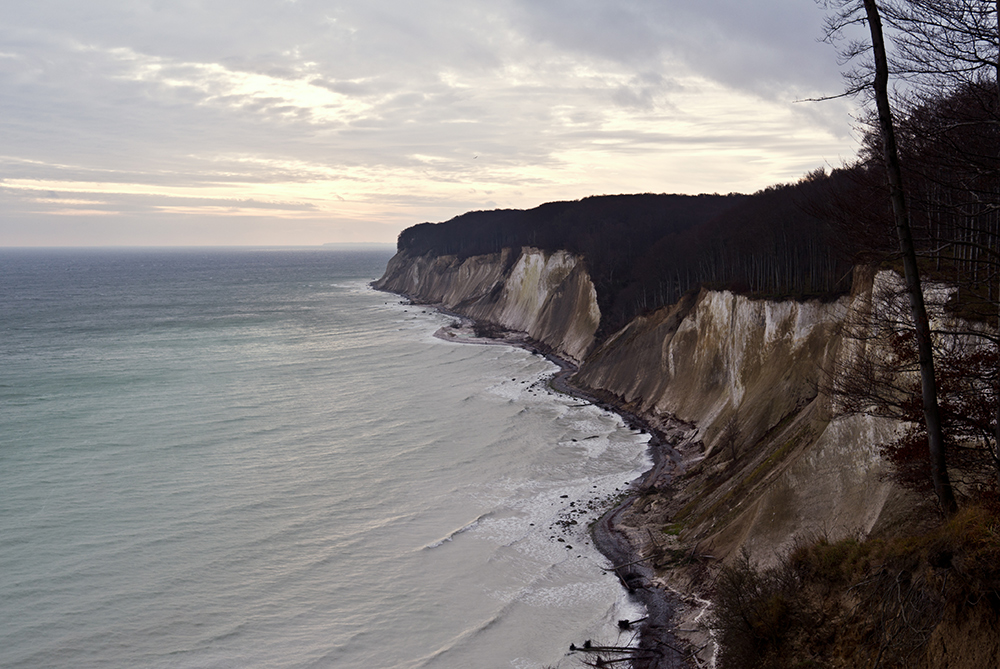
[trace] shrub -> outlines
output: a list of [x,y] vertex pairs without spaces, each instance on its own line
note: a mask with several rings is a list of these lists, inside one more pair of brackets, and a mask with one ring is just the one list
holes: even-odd
[[709,624],[715,630],[720,648],[718,658],[722,667],[729,669],[747,669],[778,666],[777,661],[788,632],[801,613],[796,601],[797,585],[790,569],[786,567],[759,570],[752,564],[748,553],[744,550],[732,564],[723,567],[716,584],[712,619]]
[[[716,582],[712,625],[719,645],[718,658],[722,669],[788,668],[818,666],[860,666],[889,669],[918,666],[927,652],[928,643],[943,621],[949,623],[953,632],[979,603],[1000,611],[1000,506],[995,499],[981,499],[964,507],[955,517],[927,532],[883,539],[846,538],[834,542],[825,537],[797,547],[774,568],[758,569],[745,551],[721,571]],[[952,641],[964,647],[984,642],[974,625],[961,632],[970,636]]]

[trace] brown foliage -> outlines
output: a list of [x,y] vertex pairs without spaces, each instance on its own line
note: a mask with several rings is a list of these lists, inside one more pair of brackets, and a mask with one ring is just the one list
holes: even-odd
[[[878,445],[891,467],[886,476],[907,488],[923,493],[932,493],[932,487],[914,332],[908,322],[904,297],[899,286],[881,280],[873,290],[869,308],[856,311],[843,330],[850,353],[844,357],[823,389],[834,398],[838,415],[861,414],[892,419],[903,424],[896,437]],[[949,294],[938,287],[931,291],[935,298],[929,305],[942,327],[934,332],[933,347],[938,397],[950,474],[965,495],[996,489],[1000,463],[997,458],[996,423],[998,368],[1000,361],[988,328],[975,324],[967,325],[947,319]]]
[[[713,622],[720,645],[719,660],[723,669],[834,667],[908,668],[934,665],[928,660],[941,652],[941,633],[946,630],[954,647],[972,647],[982,643],[983,630],[962,623],[971,618],[995,620],[1000,609],[1000,519],[996,503],[985,498],[967,506],[948,522],[924,534],[862,540],[852,536],[834,542],[826,538],[800,545],[774,568],[758,569],[745,553],[721,572],[716,585]],[[955,668],[984,666],[956,663]]]

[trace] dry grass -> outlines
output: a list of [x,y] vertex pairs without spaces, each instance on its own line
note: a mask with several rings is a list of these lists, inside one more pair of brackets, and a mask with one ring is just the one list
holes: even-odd
[[[1000,514],[993,503],[970,504],[953,519],[926,533],[902,537],[861,540],[853,536],[835,542],[824,538],[797,547],[778,567],[762,570],[755,567],[745,553],[722,570],[716,583],[714,625],[721,645],[719,660],[724,669],[831,667],[911,668],[921,665],[936,630],[944,623],[951,629],[975,607],[994,617],[1000,610]],[[967,638],[959,642],[976,645],[977,638]]]

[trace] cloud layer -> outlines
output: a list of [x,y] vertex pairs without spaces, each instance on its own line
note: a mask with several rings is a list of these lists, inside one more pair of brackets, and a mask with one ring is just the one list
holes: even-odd
[[393,241],[400,228],[425,220],[441,220],[474,208],[523,207],[598,193],[751,191],[851,156],[850,109],[844,103],[796,104],[795,100],[840,90],[835,53],[819,42],[823,15],[812,3],[790,0],[765,2],[648,0],[343,1],[285,0],[133,2],[54,0],[10,9],[0,27],[0,245],[68,244],[308,244],[339,241]]

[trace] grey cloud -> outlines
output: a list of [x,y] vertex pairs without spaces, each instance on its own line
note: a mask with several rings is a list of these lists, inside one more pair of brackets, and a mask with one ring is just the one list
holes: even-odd
[[651,110],[658,104],[664,107],[671,107],[668,96],[672,92],[680,91],[683,87],[675,81],[668,79],[661,74],[648,72],[638,74],[632,77],[628,83],[617,87],[610,95],[614,103],[622,107],[644,110]]
[[819,82],[835,86],[839,80],[833,50],[820,43],[823,13],[808,0],[772,0],[763,3],[740,0],[703,0],[697,3],[675,0],[500,0],[493,2],[427,0],[420,2],[376,0],[360,3],[306,1],[282,3],[260,1],[202,3],[195,12],[176,3],[112,3],[94,0],[86,3],[34,3],[21,14],[22,22],[97,45],[126,45],[151,55],[222,63],[275,76],[294,76],[302,60],[316,61],[331,79],[354,79],[394,72],[412,75],[441,66],[488,69],[502,66],[512,47],[507,37],[551,44],[575,54],[627,63],[648,71],[662,66],[665,56],[682,59],[689,67],[715,78],[756,90],[792,81],[803,88]]
[[832,48],[817,41],[822,35],[823,15],[815,3],[801,0],[772,0],[768,2],[748,2],[744,0],[702,0],[698,2],[675,0],[629,0],[614,3],[601,0],[518,0],[517,24],[534,39],[547,41],[575,52],[647,67],[652,63],[668,67],[670,58],[680,61],[695,72],[741,89],[768,95],[791,86],[807,90],[839,90],[839,73]]
[[[836,92],[840,82],[833,49],[818,43],[823,14],[808,0],[681,2],[677,0],[426,0],[347,0],[152,2],[50,0],[43,3],[22,3],[0,25],[0,148],[0,165],[6,178],[81,180],[168,185],[303,181],[318,177],[300,165],[425,170],[429,179],[463,181],[488,168],[509,170],[503,178],[520,189],[516,168],[560,167],[562,154],[603,142],[622,154],[680,141],[657,132],[607,131],[606,120],[673,114],[683,70],[768,98],[786,100],[805,92]],[[262,76],[343,96],[348,109],[341,118],[323,116],[330,110],[285,96],[280,90],[252,90],[231,85],[230,73]],[[844,107],[797,108],[802,123],[845,131]],[[463,196],[454,202],[455,210],[477,201]]]

